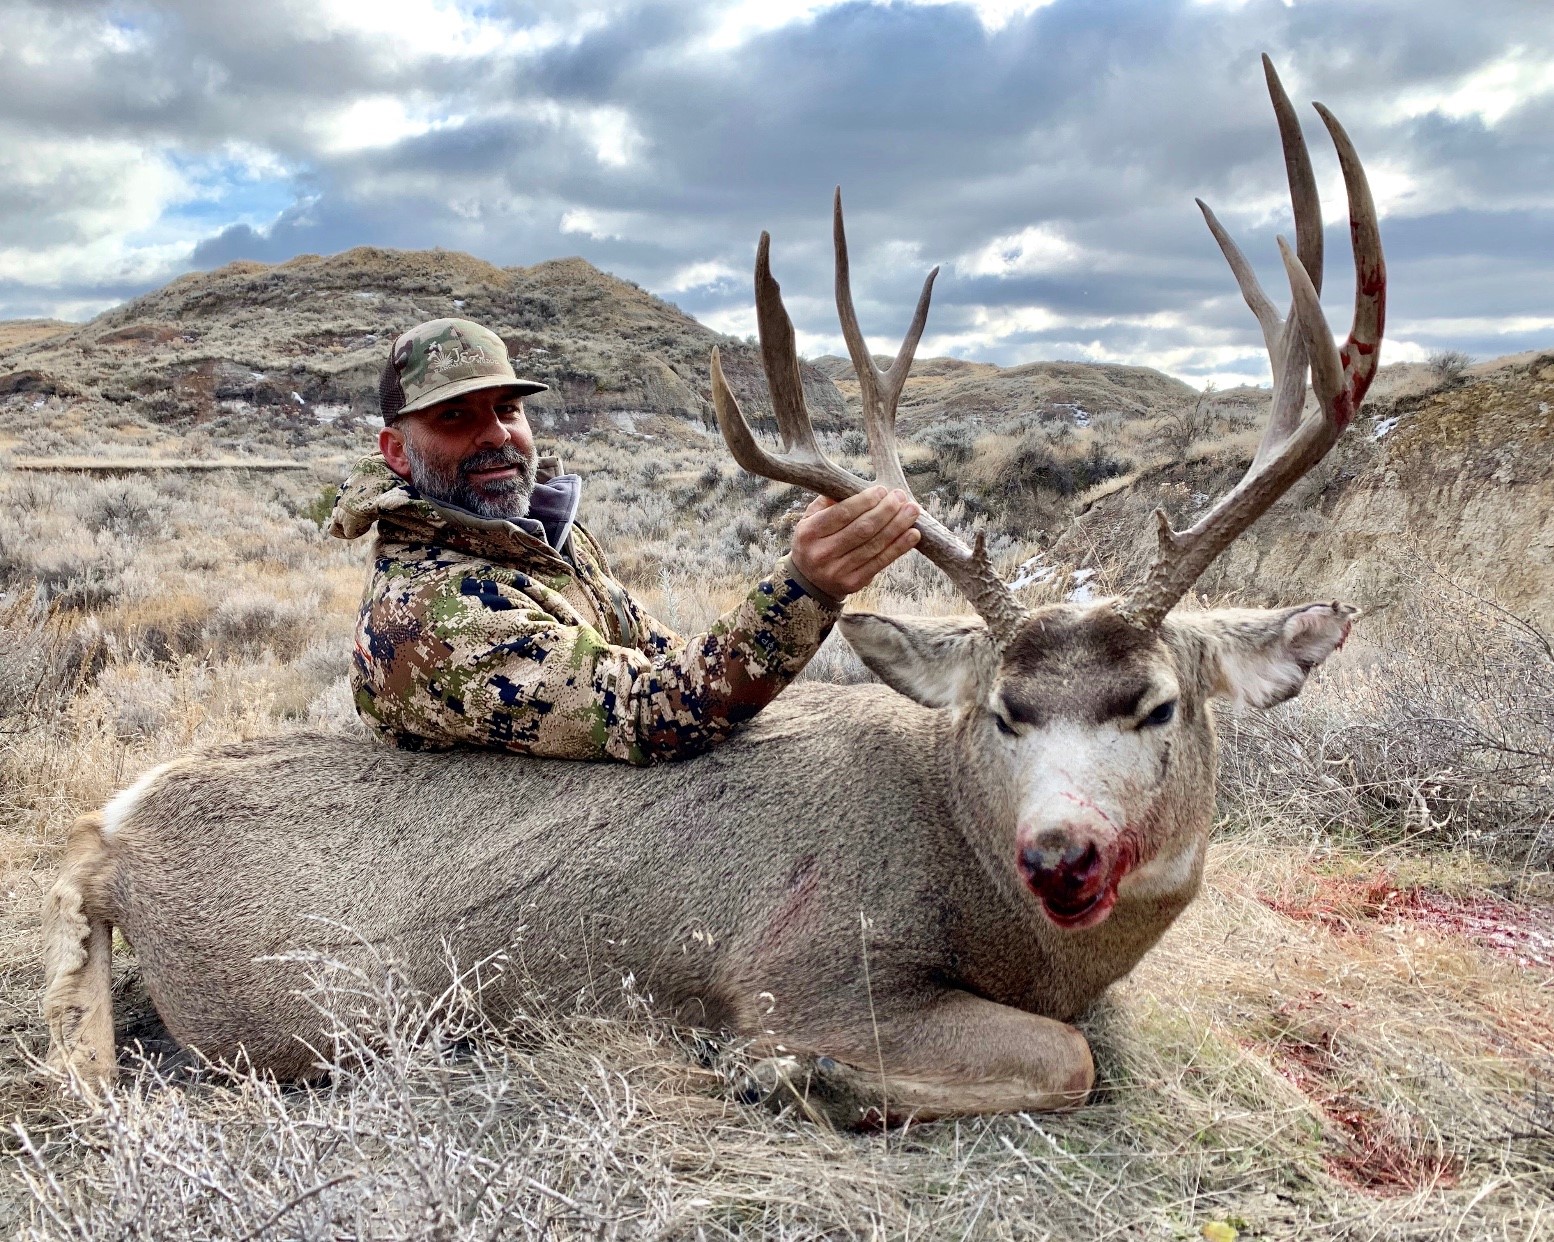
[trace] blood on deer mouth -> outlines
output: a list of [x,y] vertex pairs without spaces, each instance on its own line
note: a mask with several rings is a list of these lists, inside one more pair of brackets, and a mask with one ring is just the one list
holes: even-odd
[[1108,917],[1117,900],[1118,886],[1134,865],[1137,851],[1127,835],[1109,849],[1101,850],[1091,843],[1056,867],[1042,867],[1033,851],[1024,848],[1019,852],[1018,869],[1040,904],[1043,913],[1054,926],[1066,931],[1077,931],[1098,925]]

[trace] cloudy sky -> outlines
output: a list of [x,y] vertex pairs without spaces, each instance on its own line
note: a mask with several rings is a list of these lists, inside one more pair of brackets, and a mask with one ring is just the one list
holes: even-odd
[[[459,248],[505,266],[576,254],[668,298],[720,331],[753,332],[748,270],[763,227],[807,354],[841,350],[830,297],[829,196],[843,184],[861,314],[875,347],[893,351],[926,267],[944,266],[924,351],[1006,363],[1063,357],[1151,364],[1194,382],[1266,378],[1258,334],[1191,199],[1212,203],[1274,287],[1283,285],[1273,235],[1289,227],[1281,161],[1257,55],[1269,50],[1305,116],[1330,217],[1342,210],[1336,161],[1307,100],[1332,106],[1354,136],[1377,192],[1392,279],[1386,360],[1419,359],[1442,347],[1488,356],[1554,344],[1554,11],[1548,0],[844,0],[164,0],[160,3],[0,0],[0,315],[83,318],[191,269],[372,245]],[[1328,301],[1334,324],[1348,327],[1347,230],[1330,227]]]

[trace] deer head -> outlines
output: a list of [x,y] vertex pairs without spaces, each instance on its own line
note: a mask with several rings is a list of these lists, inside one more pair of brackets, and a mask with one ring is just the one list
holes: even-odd
[[[1315,105],[1337,148],[1348,195],[1357,285],[1353,325],[1343,349],[1336,348],[1319,304],[1323,237],[1315,177],[1295,113],[1266,55],[1262,60],[1283,144],[1296,224],[1296,249],[1278,240],[1293,294],[1290,312],[1281,317],[1211,210],[1199,205],[1264,333],[1274,378],[1271,414],[1246,477],[1190,528],[1178,533],[1157,510],[1159,553],[1142,586],[1118,599],[1025,610],[993,568],[980,533],[970,546],[924,512],[919,548],[967,598],[982,620],[903,619],[851,612],[840,621],[843,635],[882,681],[925,706],[949,709],[968,810],[1054,925],[1067,931],[1096,926],[1123,898],[1185,900],[1196,885],[1212,813],[1214,742],[1210,702],[1218,697],[1264,707],[1297,694],[1311,670],[1342,644],[1359,610],[1336,601],[1275,610],[1234,609],[1171,615],[1171,610],[1215,558],[1325,454],[1351,422],[1375,373],[1384,317],[1385,271],[1374,208],[1361,164],[1343,128],[1324,107]],[[769,267],[769,238],[762,234],[756,262],[756,299],[763,361],[784,446],[779,455],[758,447],[713,355],[713,390],[719,425],[735,458],[748,471],[841,500],[871,485],[824,456],[804,406],[793,330]],[[834,209],[837,309],[859,384],[872,464],[879,484],[906,489],[895,439],[896,407],[925,322],[936,269],[927,278],[904,343],[890,368],[882,373],[866,347],[852,302],[839,190]],[[1318,408],[1303,415],[1310,369]]]

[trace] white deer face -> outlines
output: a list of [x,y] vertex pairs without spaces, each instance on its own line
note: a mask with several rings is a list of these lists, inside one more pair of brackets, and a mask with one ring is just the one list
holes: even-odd
[[975,773],[999,843],[1048,919],[1060,929],[1079,930],[1103,922],[1120,898],[1147,900],[1187,893],[1195,886],[1212,816],[1214,738],[1208,703],[1219,696],[1265,707],[1297,693],[1309,672],[1342,643],[1356,610],[1342,605],[1309,605],[1285,610],[1232,610],[1173,617],[1156,632],[1133,628],[1104,603],[1080,607],[1065,605],[1035,611],[1000,653],[977,622],[888,618],[852,613],[842,619],[843,634],[868,666],[892,687],[926,706],[952,709],[969,754],[964,770]]

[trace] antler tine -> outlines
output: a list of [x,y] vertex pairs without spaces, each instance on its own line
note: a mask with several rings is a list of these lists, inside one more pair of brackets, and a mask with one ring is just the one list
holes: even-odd
[[890,368],[882,374],[868,349],[856,313],[850,287],[850,271],[840,187],[835,190],[833,229],[836,271],[835,286],[837,307],[844,338],[859,381],[863,415],[877,481],[887,486],[910,491],[901,467],[895,433],[896,408],[926,322],[933,285],[939,270],[936,265],[927,276],[905,338]]
[[755,270],[755,290],[757,321],[763,366],[767,379],[774,411],[786,452],[824,461],[805,405],[794,330],[781,296],[781,290],[770,269],[770,235],[763,231],[759,240]]
[[[794,331],[769,264],[769,236],[763,232],[758,248],[755,281],[762,359],[785,449],[781,455],[770,453],[758,444],[722,371],[720,350],[713,348],[711,364],[714,407],[721,432],[736,462],[751,474],[804,488],[840,502],[872,485],[829,460],[819,446],[804,401]],[[995,643],[1006,645],[1026,613],[990,563],[980,531],[971,548],[925,511],[918,516],[919,551],[938,567],[984,619]],[[889,417],[868,424],[878,483],[910,492],[899,465],[894,438],[894,408],[926,319],[935,269],[925,284],[907,338],[889,372],[882,377],[864,350],[868,369],[858,366],[861,383],[874,400],[873,410],[888,409]],[[838,243],[838,298],[850,350],[862,340],[847,288],[845,239],[841,233],[840,200],[838,193],[836,222]],[[894,464],[894,480],[882,465],[883,460]],[[865,411],[872,409],[866,396]]]
[[[830,461],[816,446],[812,456],[801,447],[779,456],[769,452],[759,445],[724,375],[719,347],[712,350],[711,367],[714,408],[721,433],[736,463],[751,474],[800,487],[836,500],[843,500],[867,488],[868,483]],[[813,431],[800,437],[800,444],[814,445]],[[800,413],[807,424],[809,415],[800,406]]]
[[1356,272],[1355,306],[1349,335],[1341,354],[1350,418],[1357,412],[1377,369],[1385,321],[1386,272],[1375,205],[1362,164],[1343,126],[1324,105],[1314,104],[1334,143],[1346,185],[1351,224],[1351,236]]
[[[1142,588],[1122,601],[1118,612],[1139,627],[1154,629],[1214,559],[1330,449],[1351,422],[1375,373],[1385,310],[1385,268],[1374,206],[1361,163],[1343,129],[1324,106],[1316,105],[1337,147],[1348,195],[1356,272],[1356,300],[1353,325],[1342,353],[1336,348],[1320,304],[1321,222],[1304,141],[1292,116],[1286,124],[1287,100],[1265,55],[1270,92],[1280,123],[1297,223],[1297,249],[1279,237],[1281,255],[1291,287],[1292,303],[1288,319],[1280,326],[1241,253],[1206,207],[1203,212],[1265,334],[1274,371],[1274,392],[1268,426],[1245,478],[1202,518],[1184,533],[1173,530],[1163,510],[1157,510],[1159,553]],[[1320,413],[1303,420],[1308,359]]]
[[1324,259],[1324,234],[1320,202],[1314,170],[1296,111],[1282,85],[1270,57],[1265,53],[1262,57],[1266,81],[1280,133],[1296,231],[1296,250],[1318,293],[1322,289]]

